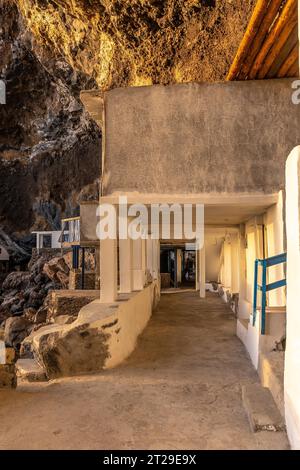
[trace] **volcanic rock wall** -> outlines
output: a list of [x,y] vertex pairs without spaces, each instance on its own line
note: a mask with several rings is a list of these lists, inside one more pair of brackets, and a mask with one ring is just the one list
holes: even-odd
[[196,81],[216,81],[224,79],[246,28],[255,0],[153,0],[0,0],[0,78],[7,80],[7,105],[0,106],[0,223],[7,232],[16,232],[20,237],[33,229],[58,228],[61,214],[71,215],[77,211],[78,194],[86,185],[95,188],[95,179],[100,173],[100,130],[84,111],[79,99],[79,90],[95,88],[108,89],[112,87]]
[[32,37],[25,28],[16,5],[11,2],[0,2],[1,21],[0,66],[1,75],[6,80],[7,96],[7,104],[0,107],[0,223],[7,232],[16,232],[20,235],[25,234],[31,229],[58,229],[60,225],[60,217],[64,213],[72,214],[77,210],[78,196],[83,187],[94,182],[100,172],[101,146],[101,131],[84,110],[79,98],[79,89],[86,87],[95,87],[94,81],[82,74],[77,74],[74,83],[69,84],[44,67],[35,53],[31,41]]

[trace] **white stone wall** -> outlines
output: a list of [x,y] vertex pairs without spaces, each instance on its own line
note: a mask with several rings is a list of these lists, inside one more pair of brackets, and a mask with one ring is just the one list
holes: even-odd
[[285,410],[287,429],[292,448],[296,449],[300,449],[300,305],[299,299],[300,287],[300,246],[299,242],[300,230],[300,145],[291,152],[288,158],[286,166],[286,223],[287,245],[287,336],[285,360]]

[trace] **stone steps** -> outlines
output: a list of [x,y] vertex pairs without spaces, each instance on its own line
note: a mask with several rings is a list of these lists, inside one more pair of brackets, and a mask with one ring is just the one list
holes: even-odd
[[242,386],[242,401],[249,420],[250,427],[255,436],[258,448],[262,450],[285,450],[289,449],[289,444],[284,421],[276,405],[269,389],[263,387],[259,384],[249,384],[251,385]]
[[266,354],[261,353],[260,358],[258,371],[263,387],[267,387],[270,391],[277,406],[282,416],[284,416],[285,411],[284,408],[284,352],[278,351],[274,351]]
[[251,384],[242,387],[242,396],[243,404],[249,420],[250,426],[253,432],[264,431],[269,431],[276,432],[285,431],[285,423],[276,405],[269,389],[263,387],[259,384]]
[[16,371],[17,379],[22,381],[33,382],[44,382],[48,380],[47,376],[43,368],[33,359],[19,359],[16,363]]

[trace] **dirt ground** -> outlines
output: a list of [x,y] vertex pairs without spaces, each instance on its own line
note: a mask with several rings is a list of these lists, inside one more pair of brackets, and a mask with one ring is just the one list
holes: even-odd
[[[181,293],[163,295],[158,309],[153,315],[148,326],[140,338],[135,352],[122,366],[99,375],[56,380],[49,383],[20,385],[15,391],[0,391],[0,449],[173,449],[257,449],[262,447],[257,435],[252,433],[242,404],[241,384],[258,382],[258,377],[240,341],[235,335],[235,319],[228,307],[216,296],[210,294],[204,301],[193,291]],[[286,440],[278,438],[277,433],[268,433],[267,448],[286,448]]]

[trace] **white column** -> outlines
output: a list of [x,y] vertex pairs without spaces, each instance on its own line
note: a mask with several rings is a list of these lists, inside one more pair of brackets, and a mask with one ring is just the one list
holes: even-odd
[[153,258],[152,253],[153,245],[152,241],[153,242],[149,234],[149,237],[146,242],[147,254],[146,258],[147,258],[146,264],[147,262],[147,267],[152,277],[153,275],[153,266],[152,262]]
[[119,239],[119,259],[120,281],[120,293],[128,293],[132,292],[133,288],[133,270],[132,266],[133,252],[133,245],[132,241],[129,237],[128,239]]
[[238,316],[242,318],[244,317],[248,318],[248,313],[245,308],[246,303],[247,299],[246,300],[247,292],[246,268],[246,252],[245,241],[246,243],[245,234],[245,227],[242,225],[240,225],[240,231],[238,237],[238,247],[239,269],[239,307]]
[[203,245],[203,247],[199,252],[199,278],[200,294],[200,298],[205,298],[206,296],[205,288],[206,282],[206,278],[205,259],[205,245]]
[[231,234],[231,287],[232,293],[239,293],[240,287],[240,274],[239,270],[238,241],[238,235],[236,234]]
[[158,265],[159,267],[158,258],[158,248],[159,244],[158,240],[152,240],[152,263],[153,279],[158,279]]
[[146,275],[147,257],[147,253],[146,240],[144,239],[141,240],[142,244],[142,271],[143,281],[143,285],[145,285],[146,281]]
[[199,276],[200,272],[199,263],[199,250],[196,250],[195,254],[196,264],[196,272],[195,281],[196,291],[199,291]]
[[[300,2],[298,2],[298,37],[300,37],[299,34],[300,36]],[[300,75],[300,60],[299,62],[299,77]],[[300,54],[300,43],[299,45],[299,56]]]
[[132,241],[133,245],[133,290],[136,291],[142,290],[144,286],[144,277],[142,269],[142,239],[140,238]]
[[177,249],[177,282],[180,283],[182,282],[182,251],[181,249]]
[[103,303],[111,303],[117,300],[117,239],[106,239],[100,241],[100,301]]
[[157,240],[157,276],[158,284],[159,296],[160,298],[161,286],[160,267],[160,240]]

